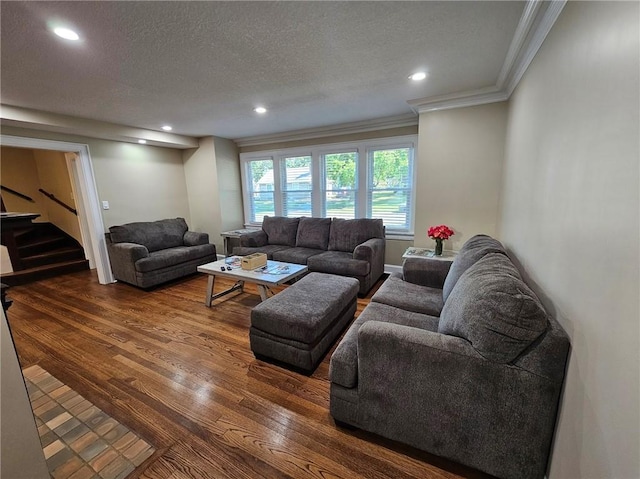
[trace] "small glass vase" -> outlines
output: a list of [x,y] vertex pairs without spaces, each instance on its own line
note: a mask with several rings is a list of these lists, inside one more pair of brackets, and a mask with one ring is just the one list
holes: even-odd
[[437,256],[441,256],[443,252],[443,240],[436,237],[435,242],[436,240],[435,255]]

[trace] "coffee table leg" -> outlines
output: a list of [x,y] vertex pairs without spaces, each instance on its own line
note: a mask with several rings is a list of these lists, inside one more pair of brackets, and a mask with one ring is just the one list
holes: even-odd
[[269,288],[264,285],[259,284],[257,287],[258,290],[261,298],[261,301],[265,301],[269,296],[270,291]]
[[207,289],[207,293],[206,297],[205,304],[207,307],[211,307],[213,293],[215,281],[215,275],[209,275]]

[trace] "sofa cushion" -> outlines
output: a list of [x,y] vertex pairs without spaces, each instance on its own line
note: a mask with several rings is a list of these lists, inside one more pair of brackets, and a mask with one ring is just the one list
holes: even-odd
[[267,235],[269,245],[278,245],[295,246],[299,218],[273,217],[265,216],[262,224],[262,228]]
[[211,244],[193,246],[180,246],[151,252],[148,257],[142,258],[135,262],[135,269],[139,272],[144,273],[169,267],[212,255],[216,255],[215,245]]
[[307,263],[310,271],[314,271],[347,276],[358,276],[363,277],[370,273],[370,262],[363,260],[353,259],[352,253],[336,251],[326,251],[308,258]]
[[472,266],[460,277],[444,306],[440,318],[438,332],[467,339],[481,355],[489,360],[500,363],[508,363],[514,360],[535,340],[548,328],[548,321],[546,313],[535,293],[523,282],[517,270],[505,254],[493,253],[487,255]]
[[329,236],[331,224],[331,218],[316,218],[302,217],[299,222],[296,239],[296,247],[324,250],[328,249]]
[[329,374],[331,382],[350,388],[357,386],[358,370],[358,353],[357,349],[358,333],[361,326],[368,321],[380,321],[413,327],[435,332],[438,326],[438,318],[407,311],[383,304],[371,302],[363,311],[353,323],[339,344],[331,357]]
[[506,255],[503,245],[498,241],[486,235],[476,235],[468,240],[463,246],[455,258],[444,282],[443,289],[443,300],[446,301],[455,285],[458,280],[466,270],[487,254],[494,253],[501,253]]
[[384,282],[372,297],[371,301],[385,304],[409,311],[426,314],[433,316],[439,316],[443,308],[442,289],[428,287],[415,284],[403,280],[402,275],[398,273],[392,273]]
[[151,222],[136,222],[118,226],[113,226],[109,228],[112,243],[117,243],[126,242],[140,244],[146,247],[151,252],[183,245],[183,237],[188,228],[184,218],[176,218],[174,219],[167,219]]
[[356,219],[349,219],[333,218],[331,224],[328,249],[334,251],[353,252],[356,246],[372,238],[384,238],[384,228],[382,219],[370,219],[366,218]]
[[324,252],[324,250],[307,248],[296,247],[294,248],[286,248],[272,253],[273,260],[290,263],[301,264],[307,264],[309,258],[313,256]]

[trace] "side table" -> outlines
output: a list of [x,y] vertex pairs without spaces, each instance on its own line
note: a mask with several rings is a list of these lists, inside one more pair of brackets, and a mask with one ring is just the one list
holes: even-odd
[[458,252],[452,251],[443,251],[442,255],[438,256],[435,255],[435,250],[431,249],[414,247],[409,247],[405,252],[402,257],[403,259],[412,258],[418,258],[435,260],[446,261],[453,261]]
[[[444,283],[457,252],[449,251],[444,251],[442,255],[436,256],[434,250],[425,248],[409,247],[403,255],[403,274],[406,281],[430,287],[441,289]],[[427,280],[425,276],[426,271],[429,272]]]
[[246,229],[240,229],[228,231],[219,234],[223,237],[224,251],[225,257],[232,256],[232,245],[230,240],[239,238],[243,235],[256,231],[256,229],[244,228]]

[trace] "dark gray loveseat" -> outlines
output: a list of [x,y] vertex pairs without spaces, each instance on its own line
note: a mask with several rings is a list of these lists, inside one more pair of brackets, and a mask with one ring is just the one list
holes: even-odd
[[208,234],[189,231],[186,222],[182,217],[151,222],[139,222],[110,227],[109,232],[105,235],[113,274],[116,279],[139,287],[146,288],[196,272],[197,266],[217,260],[215,245],[209,243]]
[[478,469],[502,478],[529,479],[544,477],[554,429],[569,347],[568,337],[554,318],[547,316],[538,298],[524,282],[499,242],[487,236],[478,235],[465,244],[449,269],[449,263],[417,259],[407,260],[401,274],[394,274],[385,282],[347,332],[330,360],[330,411],[335,420],[361,428]]
[[310,271],[353,277],[360,282],[359,295],[365,295],[382,275],[384,271],[385,245],[385,233],[382,219],[364,219],[314,218],[308,217],[294,218],[265,216],[260,230],[240,237],[240,246],[233,249],[235,255],[246,255],[258,252],[266,253],[268,258],[273,260],[306,265]]

